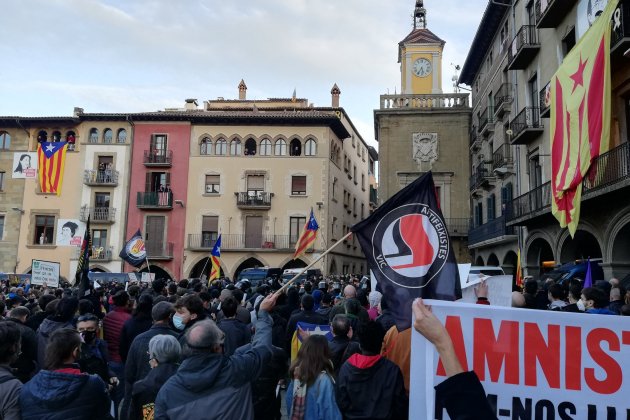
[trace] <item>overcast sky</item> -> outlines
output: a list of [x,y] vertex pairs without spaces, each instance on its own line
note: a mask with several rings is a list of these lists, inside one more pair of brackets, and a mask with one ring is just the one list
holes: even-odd
[[[167,107],[182,107],[185,98],[196,98],[200,101],[222,97],[236,100],[238,83],[242,77],[248,86],[248,99],[264,99],[270,97],[290,97],[295,89],[299,98],[307,98],[316,106],[330,106],[330,89],[336,82],[342,91],[340,101],[366,141],[374,146],[373,110],[379,106],[379,95],[400,90],[400,74],[396,46],[412,29],[412,16],[415,0],[22,0],[3,2],[0,17],[0,56],[4,57],[0,71],[0,115],[41,116],[68,116],[76,105],[88,112],[130,112],[153,111]],[[446,41],[444,56],[443,91],[452,92],[453,63],[462,65],[488,0],[425,0],[429,29]]]

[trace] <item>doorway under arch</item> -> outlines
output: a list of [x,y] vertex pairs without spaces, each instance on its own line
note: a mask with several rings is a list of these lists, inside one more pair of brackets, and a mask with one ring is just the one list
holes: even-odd
[[537,238],[532,241],[527,250],[526,261],[526,266],[530,268],[535,268],[534,272],[529,272],[530,275],[542,275],[542,261],[554,261],[554,255],[551,245],[543,238]]
[[611,257],[611,261],[617,263],[622,263],[630,261],[630,222],[627,222],[618,232],[614,238],[611,238],[613,242]]
[[[189,273],[189,278],[200,278],[204,275],[209,278],[212,266],[211,262],[209,257],[206,257],[197,262],[191,269]],[[221,266],[221,276],[225,275],[223,268]]]
[[480,255],[476,257],[475,264],[477,266],[484,266],[485,264],[483,259]]
[[290,269],[302,268],[307,266],[308,264],[302,260],[298,259],[294,260],[293,259],[288,262],[282,267],[283,270]]
[[497,256],[493,253],[491,253],[488,258],[487,266],[499,266],[499,261]]
[[574,237],[567,236],[561,246],[560,257],[560,262],[564,264],[578,259],[597,258],[602,258],[602,252],[599,244],[594,235],[587,231],[583,230],[577,230]]
[[516,252],[512,251],[508,251],[505,256],[503,260],[502,267],[503,268],[506,275],[514,275],[516,271],[517,260],[517,256]]
[[263,267],[264,265],[261,261],[256,258],[252,257],[250,257],[241,263],[237,268],[234,274],[234,279],[238,278],[239,273],[243,270],[247,268],[252,268]]
[[160,279],[160,278],[164,279],[168,281],[173,280],[173,279],[169,273],[161,267],[157,265],[151,265],[149,270],[146,266],[140,270],[138,271],[141,273],[146,272],[155,273],[155,279]]

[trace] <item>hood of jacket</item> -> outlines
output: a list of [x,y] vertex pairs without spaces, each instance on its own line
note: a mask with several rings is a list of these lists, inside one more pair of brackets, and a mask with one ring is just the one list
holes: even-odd
[[38,331],[43,337],[49,338],[52,333],[56,330],[62,328],[66,326],[71,327],[71,324],[68,322],[64,322],[56,321],[50,318],[46,318],[41,324]]
[[75,374],[44,370],[42,370],[24,387],[28,387],[32,395],[36,405],[53,410],[58,410],[72,403],[79,395],[89,379],[89,376],[85,374]]
[[348,359],[348,363],[351,369],[352,374],[363,378],[367,380],[368,379],[373,377],[373,372],[378,369],[382,358],[380,354],[372,356],[363,355],[359,353],[355,353]]
[[222,372],[229,362],[229,358],[222,354],[212,353],[206,354],[199,354],[188,357],[181,364],[175,377],[178,385],[191,391],[191,392],[198,393],[213,387],[220,376]]

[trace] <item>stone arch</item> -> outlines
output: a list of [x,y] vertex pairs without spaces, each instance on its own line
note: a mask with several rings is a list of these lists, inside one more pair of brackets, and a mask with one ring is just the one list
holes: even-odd
[[491,253],[488,257],[487,264],[489,266],[499,266],[499,260],[495,253]]
[[251,268],[268,266],[259,256],[254,254],[241,258],[237,264],[235,264],[235,269],[233,279],[236,279],[241,271],[246,268]]
[[318,144],[317,139],[313,136],[308,136],[305,141],[304,144],[304,155],[307,156],[317,156],[317,150]]
[[[621,250],[617,247],[620,245],[625,246],[625,242],[619,242],[618,239],[625,239],[627,238],[620,237],[620,234],[625,233],[627,234],[627,227],[630,222],[630,206],[626,206],[622,211],[618,212],[617,216],[609,224],[604,236],[607,240],[604,244],[604,262],[612,262],[616,261],[615,257],[619,252]],[[625,257],[621,259],[624,261],[629,257]],[[624,255],[630,255],[627,251]],[[626,239],[630,241],[630,236]]]
[[245,136],[245,141],[243,145],[243,155],[248,156],[254,156],[257,154],[258,150],[258,142],[256,138],[252,135],[247,135],[249,136]]
[[151,263],[150,268],[152,269],[149,271],[147,266],[145,263],[139,271],[140,273],[145,272],[150,272],[156,274],[155,279],[164,278],[167,280],[176,280],[176,277],[172,274],[170,270],[166,268],[159,264]]
[[516,272],[517,260],[517,253],[511,250],[505,254],[505,255],[503,259],[502,265],[501,265],[507,275],[512,275]]
[[[188,278],[200,278],[203,273],[207,278],[209,278],[212,266],[211,262],[209,257],[200,256],[190,268]],[[223,261],[220,260],[220,276],[225,278],[226,270],[224,266]],[[203,269],[205,265],[205,270]]]
[[602,248],[601,243],[597,236],[596,231],[584,223],[576,232],[573,238],[571,238],[567,229],[560,235],[558,243],[558,250],[556,254],[559,258],[559,263],[565,263],[573,261],[577,259],[598,258],[602,258]]
[[287,262],[283,264],[281,264],[281,266],[283,270],[290,269],[303,268],[308,266],[308,263],[306,262],[301,258],[294,260],[290,257]]
[[485,264],[482,256],[480,255],[478,255],[475,261],[475,265],[478,266],[484,266]]
[[551,242],[545,233],[541,232],[536,232],[528,238],[525,248],[525,263],[524,265],[529,268],[536,269],[540,272],[542,261],[552,261],[555,259],[553,249],[551,245]]
[[97,264],[95,264],[90,266],[90,271],[94,271],[98,270],[98,272],[101,272],[108,273],[112,271],[107,268],[107,267]]

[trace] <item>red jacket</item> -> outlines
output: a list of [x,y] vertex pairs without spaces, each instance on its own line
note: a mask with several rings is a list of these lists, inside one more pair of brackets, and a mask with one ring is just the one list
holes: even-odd
[[104,338],[107,342],[109,355],[111,361],[120,363],[123,362],[119,353],[121,333],[125,322],[126,321],[131,318],[131,314],[124,308],[117,308],[106,314],[103,320]]

